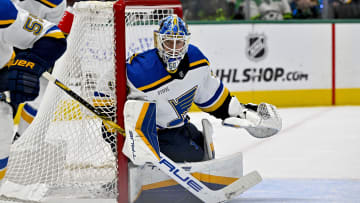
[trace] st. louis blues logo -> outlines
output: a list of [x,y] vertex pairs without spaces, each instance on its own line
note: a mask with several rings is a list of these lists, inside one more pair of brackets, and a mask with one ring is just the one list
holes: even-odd
[[264,34],[263,34],[252,33],[247,36],[247,43],[246,54],[249,59],[253,61],[258,61],[263,59],[266,55],[267,50],[266,45],[266,38]]

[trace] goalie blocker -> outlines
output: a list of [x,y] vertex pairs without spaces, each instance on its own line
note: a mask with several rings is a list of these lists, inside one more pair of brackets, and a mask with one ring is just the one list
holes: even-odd
[[242,159],[241,152],[221,159],[214,159],[207,161],[179,164],[174,162],[165,155],[161,153],[157,137],[155,117],[156,113],[156,104],[137,100],[128,100],[125,105],[124,112],[126,137],[123,149],[123,153],[131,160],[130,175],[130,202],[165,202],[172,201],[176,196],[176,199],[182,199],[187,202],[224,202],[232,199],[247,190],[261,181],[260,175],[255,171],[242,177]]

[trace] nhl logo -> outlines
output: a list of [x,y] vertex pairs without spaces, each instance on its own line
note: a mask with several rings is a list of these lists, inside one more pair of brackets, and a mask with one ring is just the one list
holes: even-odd
[[266,47],[266,38],[264,34],[260,34],[252,33],[247,36],[247,43],[246,54],[249,59],[253,61],[259,61],[263,59],[266,55],[267,48]]

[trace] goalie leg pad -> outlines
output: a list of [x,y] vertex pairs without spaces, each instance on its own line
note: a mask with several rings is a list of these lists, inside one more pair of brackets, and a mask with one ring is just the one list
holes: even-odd
[[4,101],[0,101],[0,127],[1,131],[0,136],[0,183],[1,181],[5,175],[8,159],[10,152],[10,147],[12,143],[13,129],[13,117],[12,108],[8,103]]
[[[133,166],[130,164],[129,168],[130,198],[130,202],[155,202],[173,202],[175,199],[177,202],[196,203],[202,202],[200,200],[190,193],[180,185],[168,184],[173,183],[172,179],[166,174],[158,168],[152,164],[146,164],[143,166]],[[179,167],[189,169],[189,173],[193,174],[199,180],[207,185],[211,189],[216,190],[221,189],[243,176],[243,165],[242,152],[237,153],[208,161],[200,162],[184,163],[178,164]]]
[[[22,135],[32,122],[34,119],[37,113],[37,110],[27,103],[25,103],[23,107],[24,108],[18,108],[18,113],[20,113],[20,118],[18,126],[17,134],[18,134],[16,139]],[[14,140],[15,142],[15,139]]]
[[213,128],[209,120],[205,119],[203,119],[202,122],[203,131],[204,141],[204,161],[206,160],[210,160],[215,158],[215,150],[214,148],[212,136],[213,136]]
[[122,150],[125,155],[136,165],[142,165],[148,162],[156,162],[160,160],[160,152],[156,129],[156,104],[144,101],[134,100],[129,100],[125,102],[124,111],[124,116],[126,136],[124,146]]

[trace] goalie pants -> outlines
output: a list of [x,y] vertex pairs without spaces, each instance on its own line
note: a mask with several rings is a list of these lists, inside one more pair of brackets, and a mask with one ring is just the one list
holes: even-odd
[[203,135],[192,123],[187,123],[182,126],[177,128],[166,129],[162,129],[158,130],[158,138],[160,149],[160,151],[176,162],[195,162],[202,161],[204,157],[204,148],[203,150],[204,142]]

